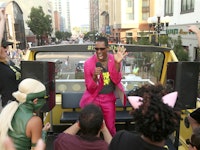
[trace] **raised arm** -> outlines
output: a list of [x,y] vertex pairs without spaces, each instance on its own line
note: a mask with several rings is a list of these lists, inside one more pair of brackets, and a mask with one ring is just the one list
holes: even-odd
[[102,127],[101,131],[104,137],[104,139],[109,145],[112,139],[112,137],[108,129],[107,128],[106,123],[105,125],[105,121],[103,121]]
[[3,36],[5,24],[6,17],[5,16],[5,8],[0,8],[0,46],[1,44],[1,43]]
[[200,31],[198,27],[194,25],[190,25],[192,26],[189,26],[189,31],[194,32],[197,36],[198,44],[200,48]]
[[76,135],[76,133],[80,130],[79,123],[77,122],[75,123],[64,131],[64,133],[67,133],[72,135]]

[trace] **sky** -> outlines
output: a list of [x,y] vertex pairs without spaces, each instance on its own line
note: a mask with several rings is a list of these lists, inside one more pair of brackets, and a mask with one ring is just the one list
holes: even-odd
[[72,27],[77,26],[88,24],[89,24],[89,0],[70,0],[70,4],[71,18],[71,25]]

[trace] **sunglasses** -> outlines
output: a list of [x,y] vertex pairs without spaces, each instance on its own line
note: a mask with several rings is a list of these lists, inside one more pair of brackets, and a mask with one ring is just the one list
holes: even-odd
[[107,48],[95,48],[96,51],[101,50],[102,51],[106,49]]
[[191,143],[190,139],[186,139],[186,143],[187,145],[191,145],[193,148],[195,145]]

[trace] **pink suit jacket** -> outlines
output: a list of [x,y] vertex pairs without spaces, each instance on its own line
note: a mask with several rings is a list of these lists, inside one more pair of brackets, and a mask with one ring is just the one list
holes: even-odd
[[[100,78],[98,82],[97,83],[91,78],[93,78],[93,74],[96,66],[96,62],[98,62],[97,57],[98,56],[94,55],[88,59],[87,60],[84,65],[84,73],[86,90],[83,95],[80,102],[80,107],[84,107],[87,104],[91,103],[96,97],[103,86],[103,80],[102,75],[101,73]],[[120,98],[124,106],[125,104],[126,106],[126,94],[125,94],[123,86],[121,82],[122,77],[122,73],[116,69],[115,64],[114,56],[112,54],[108,54],[108,70],[110,74],[110,77],[113,82],[115,85],[115,95]]]

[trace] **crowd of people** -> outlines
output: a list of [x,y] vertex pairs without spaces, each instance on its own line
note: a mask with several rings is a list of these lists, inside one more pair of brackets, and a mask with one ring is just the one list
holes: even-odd
[[[109,47],[107,38],[103,37],[99,37],[96,41],[95,46],[96,53],[86,61],[84,67],[85,83],[86,89],[80,102],[81,110],[79,118],[76,123],[71,126],[57,136],[54,142],[54,150],[69,149],[80,150],[88,150],[92,149],[101,150],[107,149],[112,150],[130,149],[145,150],[172,150],[175,148],[166,142],[171,134],[178,129],[180,121],[180,112],[174,109],[170,103],[171,99],[166,88],[160,84],[150,85],[144,85],[135,91],[132,96],[136,96],[138,104],[136,108],[130,100],[133,108],[132,114],[135,125],[135,131],[133,132],[122,130],[117,132],[115,126],[115,110],[116,92],[125,106],[127,98],[121,83],[121,63],[127,54],[125,47],[120,47],[116,50],[113,50],[113,54],[108,53]],[[37,80],[30,78],[21,80],[20,69],[16,67],[14,63],[9,60],[8,55],[7,47],[12,44],[5,40],[3,36],[5,21],[5,10],[0,7],[0,43],[1,47],[0,54],[0,91],[3,109],[0,114],[0,150],[25,150],[29,149],[38,150],[44,150],[47,133],[51,125],[48,123],[44,126],[42,119],[35,114],[45,104],[46,94],[46,89],[43,83]],[[200,122],[200,109],[198,108],[187,117],[193,130],[191,138],[186,141],[189,146],[189,150],[200,150],[200,130],[199,126]],[[196,33],[200,46],[200,30],[195,26],[190,26],[189,30]]]

